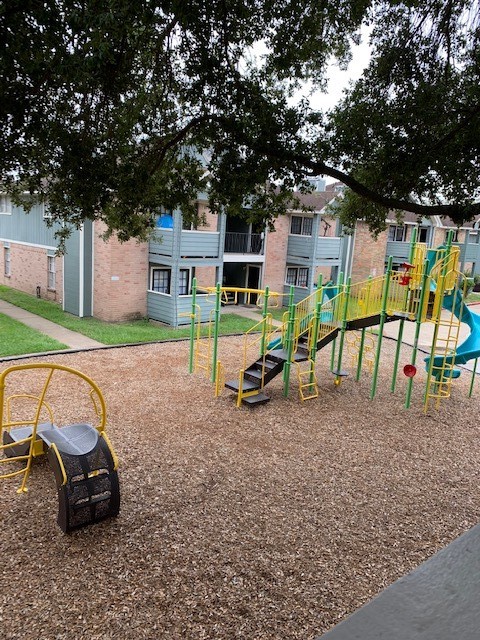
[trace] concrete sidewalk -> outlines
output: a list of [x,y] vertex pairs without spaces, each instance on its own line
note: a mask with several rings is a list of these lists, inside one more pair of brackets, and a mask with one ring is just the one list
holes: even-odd
[[103,344],[76,332],[70,330],[43,318],[2,300],[0,300],[0,313],[4,314],[66,345],[71,349],[86,349],[99,348],[104,346]]

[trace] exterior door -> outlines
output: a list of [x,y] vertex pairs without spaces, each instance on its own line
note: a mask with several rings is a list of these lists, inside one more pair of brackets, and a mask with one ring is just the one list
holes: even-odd
[[[246,287],[250,289],[259,289],[261,267],[260,265],[248,264],[247,266],[246,283]],[[250,294],[250,303],[255,305],[257,298],[257,294]]]

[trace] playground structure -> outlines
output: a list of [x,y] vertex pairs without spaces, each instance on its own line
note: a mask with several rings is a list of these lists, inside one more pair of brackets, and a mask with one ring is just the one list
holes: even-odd
[[[104,398],[98,386],[84,374],[70,367],[47,363],[36,363],[9,367],[0,374],[0,398],[1,412],[0,433],[1,441],[0,450],[4,455],[0,460],[0,468],[7,467],[6,473],[0,474],[0,479],[19,477],[23,480],[17,492],[21,494],[27,491],[27,483],[31,470],[33,458],[46,455],[55,476],[59,502],[58,513],[58,524],[64,533],[118,514],[120,506],[120,495],[117,471],[118,461],[106,433],[106,410]],[[81,397],[90,399],[84,406],[76,406],[74,411],[93,417],[95,425],[85,422],[74,423],[59,427],[56,422],[59,411],[54,411],[55,404],[65,400],[62,385],[63,374],[76,377]],[[26,392],[6,396],[6,389],[17,385],[20,377],[24,380]],[[27,382],[23,373],[30,373],[32,377]],[[31,388],[39,389],[32,394]]]
[[[226,289],[217,284],[216,288],[204,288],[212,297],[214,305],[207,322],[207,338],[201,339],[202,320],[199,306],[195,304],[196,282],[193,289],[191,319],[189,372],[203,370],[212,379],[217,396],[225,386],[237,394],[237,406],[244,404],[252,405],[269,402],[263,388],[274,378],[282,372],[284,396],[289,394],[291,369],[296,368],[299,393],[302,402],[319,396],[315,368],[317,352],[332,342],[330,369],[334,376],[334,384],[338,386],[347,373],[342,367],[346,352],[351,352],[346,341],[347,331],[360,332],[354,342],[359,346],[355,356],[357,381],[364,366],[370,369],[372,377],[371,398],[376,396],[382,342],[386,323],[398,321],[399,327],[391,391],[396,389],[402,340],[405,322],[415,322],[415,335],[410,363],[403,368],[408,379],[405,406],[410,407],[414,378],[417,368],[421,323],[433,323],[433,338],[430,353],[425,360],[427,379],[424,396],[425,412],[432,403],[437,407],[442,400],[450,396],[452,383],[461,373],[455,366],[474,360],[469,396],[472,395],[477,363],[480,352],[480,316],[470,311],[464,302],[466,279],[458,270],[460,249],[452,244],[452,233],[448,234],[446,244],[432,250],[417,241],[415,232],[411,241],[409,260],[402,265],[399,271],[393,269],[391,257],[384,275],[354,284],[340,275],[337,282],[324,285],[320,276],[316,291],[297,304],[293,304],[293,286],[289,295],[288,308],[279,327],[273,326],[270,306],[281,306],[282,294],[266,290]],[[245,334],[238,379],[226,381],[223,367],[218,358],[218,328],[221,306],[231,300],[233,295],[246,292],[257,295],[256,305],[262,307],[262,319]],[[460,326],[463,321],[471,330],[465,343],[458,345]],[[377,327],[376,348],[367,330],[372,327]]]

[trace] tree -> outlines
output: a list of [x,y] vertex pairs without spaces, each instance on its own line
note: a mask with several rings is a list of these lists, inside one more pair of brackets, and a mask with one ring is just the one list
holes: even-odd
[[[10,0],[0,6],[1,86],[0,113],[1,181],[17,200],[26,190],[48,199],[52,219],[79,226],[84,219],[102,219],[122,239],[147,237],[159,208],[181,208],[188,218],[197,215],[193,202],[199,190],[208,190],[211,209],[271,223],[291,202],[293,186],[304,183],[306,175],[326,174],[344,182],[349,187],[341,207],[344,222],[363,216],[375,233],[383,228],[388,209],[409,210],[421,215],[448,215],[458,224],[478,214],[480,111],[479,0],[404,0],[190,0]],[[333,58],[346,65],[351,47],[365,24],[371,25],[372,59],[364,74],[332,112],[313,111],[306,99],[296,104],[291,97],[307,79],[317,89],[325,85],[325,66]],[[261,44],[266,52],[261,58],[255,54]]]

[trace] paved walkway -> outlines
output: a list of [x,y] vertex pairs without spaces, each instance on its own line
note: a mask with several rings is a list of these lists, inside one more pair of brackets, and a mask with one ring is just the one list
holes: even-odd
[[71,349],[80,349],[78,350],[98,348],[105,345],[83,335],[65,328],[41,317],[22,309],[0,299],[0,313],[8,316],[66,345]]
[[[77,350],[100,348],[105,345],[79,333],[72,331],[0,299],[0,313],[11,317],[51,337],[64,344],[69,348]],[[259,322],[261,318],[258,308],[239,305],[224,306],[221,313],[232,313],[250,318]],[[432,344],[434,325],[430,323],[423,323],[420,331],[419,348],[424,351],[429,352]],[[402,342],[411,346],[413,346],[416,323],[406,321],[404,327]],[[399,322],[393,322],[385,324],[384,335],[392,339],[398,340]],[[461,324],[459,345],[468,337],[470,330],[467,325]],[[463,365],[468,369],[472,370],[474,362]],[[480,313],[480,305],[473,306],[473,310]],[[273,320],[274,326],[281,326],[281,322]],[[480,372],[480,362],[476,371]],[[442,326],[441,331],[445,330]]]

